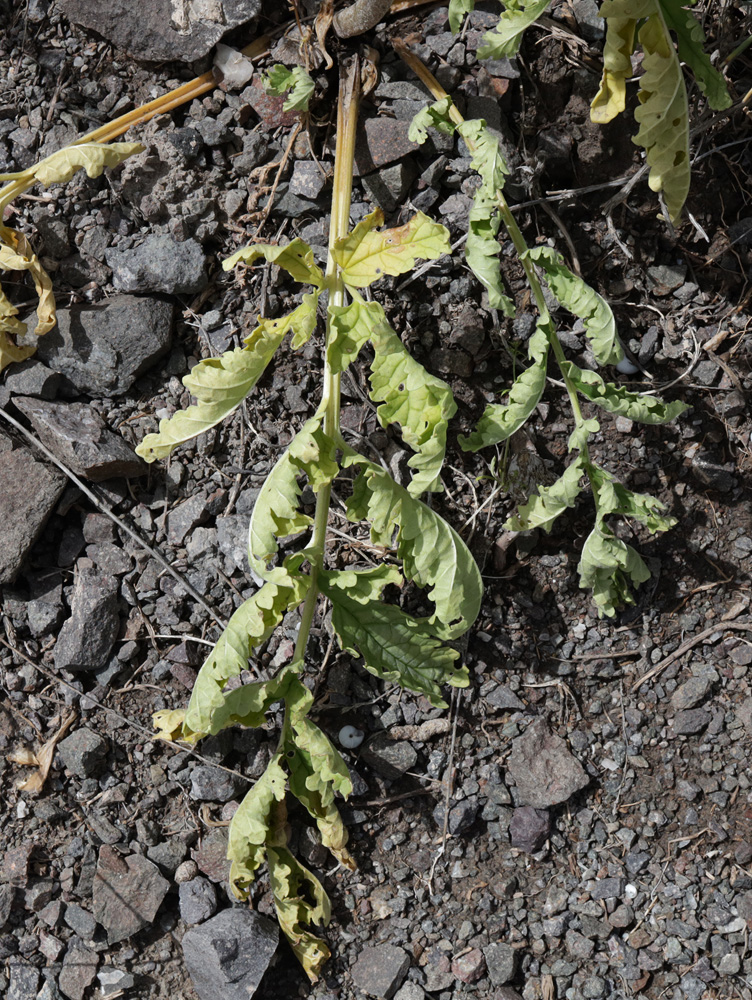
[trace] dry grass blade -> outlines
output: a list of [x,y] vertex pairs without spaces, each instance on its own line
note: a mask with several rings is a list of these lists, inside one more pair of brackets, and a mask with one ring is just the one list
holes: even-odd
[[35,793],[41,792],[48,776],[57,743],[66,735],[76,718],[75,712],[70,712],[63,719],[57,731],[46,741],[38,752],[23,750],[9,754],[7,759],[11,762],[23,766],[34,766],[39,769],[17,785],[17,790]]

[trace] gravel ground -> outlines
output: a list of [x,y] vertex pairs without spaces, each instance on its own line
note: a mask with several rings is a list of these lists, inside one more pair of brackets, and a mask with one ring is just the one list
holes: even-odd
[[[639,159],[621,120],[602,130],[587,120],[603,44],[593,0],[557,4],[549,27],[531,33],[518,60],[479,65],[473,53],[496,8],[481,5],[461,38],[450,35],[443,7],[391,18],[369,37],[381,55],[382,75],[359,139],[352,219],[380,205],[392,223],[420,207],[462,237],[474,187],[468,162],[448,139],[417,150],[407,139],[407,124],[426,98],[388,45],[398,35],[433,66],[442,83],[497,130],[516,172],[509,185],[526,239],[555,245],[611,303],[645,385],[693,407],[673,425],[651,429],[610,417],[594,442],[593,455],[631,486],[659,495],[680,522],[667,536],[636,539],[654,575],[615,620],[599,620],[574,571],[592,514],[587,497],[546,536],[507,534],[501,525],[532,488],[557,476],[571,427],[555,385],[508,453],[467,455],[451,440],[443,493],[433,502],[472,547],[486,580],[483,610],[464,651],[473,682],[444,710],[378,681],[332,647],[324,619],[314,625],[309,668],[317,722],[336,741],[343,725],[363,730],[365,742],[344,752],[356,789],[344,810],[358,871],[335,868],[301,815],[293,815],[293,847],[320,875],[332,899],[331,962],[312,988],[277,935],[267,882],[258,880],[251,909],[230,905],[225,854],[229,818],[274,751],[279,717],[258,730],[228,730],[190,750],[154,740],[151,713],[184,705],[219,624],[255,589],[244,554],[248,517],[266,473],[318,400],[321,335],[294,357],[285,347],[235,419],[153,467],[142,463],[133,447],[190,398],[180,380],[194,362],[240,344],[260,313],[272,316],[295,300],[293,283],[269,266],[236,278],[219,264],[257,231],[269,241],[301,236],[325,256],[335,76],[320,70],[312,123],[290,142],[300,120],[260,90],[258,72],[234,90],[220,88],[127,134],[147,149],[99,179],[82,178],[19,198],[7,223],[27,233],[54,280],[60,320],[31,360],[7,369],[0,387],[1,411],[29,431],[76,477],[62,473],[14,426],[0,419],[1,605],[0,687],[0,994],[14,1000],[278,997],[519,1000],[752,998],[752,717],[750,317],[747,311],[752,237],[745,113],[694,117],[701,127],[687,223],[669,233],[644,182],[624,188]],[[163,6],[113,4],[107,20],[87,20],[87,2],[0,2],[0,172],[25,168],[67,141],[207,70],[217,36],[210,18],[166,34]],[[472,427],[488,398],[511,380],[515,349],[534,324],[521,271],[504,245],[506,280],[520,311],[513,322],[491,313],[459,254],[439,261],[413,282],[386,279],[374,290],[415,356],[451,384],[460,405],[456,431]],[[343,385],[343,426],[402,476],[408,453],[378,426],[358,369]],[[710,6],[705,30],[724,55],[749,31],[749,16],[729,3],[719,25]],[[292,616],[259,654],[253,668],[264,677],[291,658],[296,622]],[[367,557],[368,546],[335,507],[337,558],[346,566]],[[13,274],[2,285],[23,312],[34,307],[31,287]],[[752,61],[734,61],[730,81],[738,98],[752,86]],[[224,3],[225,25],[239,24],[259,10],[257,2]],[[562,342],[575,361],[586,354],[581,328],[562,329]],[[286,26],[289,11],[263,7],[260,29]],[[259,30],[252,25],[224,35],[229,45],[245,45]]]

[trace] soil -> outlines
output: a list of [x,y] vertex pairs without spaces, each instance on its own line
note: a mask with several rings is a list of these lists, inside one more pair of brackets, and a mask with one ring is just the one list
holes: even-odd
[[[459,405],[436,509],[460,532],[479,562],[486,587],[481,615],[462,648],[472,681],[443,714],[415,695],[377,681],[332,645],[325,617],[315,623],[308,659],[317,722],[335,739],[344,724],[363,729],[367,742],[346,756],[357,775],[356,794],[343,809],[358,870],[352,874],[319,857],[301,816],[292,816],[297,849],[318,871],[334,907],[326,936],[334,955],[313,987],[282,943],[255,997],[361,998],[368,985],[356,965],[369,947],[389,943],[409,955],[409,968],[395,979],[398,1000],[538,997],[752,998],[752,714],[750,572],[752,565],[750,255],[748,113],[739,101],[752,85],[752,60],[743,54],[727,70],[735,106],[715,115],[690,87],[694,172],[684,220],[669,227],[641,169],[629,112],[604,129],[591,124],[587,109],[597,87],[603,43],[588,0],[572,0],[527,35],[518,61],[486,68],[474,58],[481,27],[497,8],[479,9],[463,41],[443,48],[446,11],[429,7],[392,16],[369,35],[390,86],[412,82],[388,42],[400,36],[511,144],[515,215],[529,244],[552,244],[612,305],[623,341],[640,368],[629,383],[692,406],[676,423],[648,428],[604,413],[593,456],[630,487],[659,496],[678,522],[657,538],[619,526],[648,562],[652,577],[615,619],[600,619],[576,579],[580,548],[593,523],[587,494],[546,534],[510,536],[503,523],[539,484],[554,481],[565,463],[572,416],[556,381],[511,447],[465,454],[456,442],[510,382],[535,318],[522,271],[503,239],[504,278],[519,312],[513,321],[492,312],[458,250],[413,279],[385,279],[373,290],[414,357],[451,385]],[[98,970],[122,970],[124,997],[196,1000],[184,961],[176,868],[191,859],[216,887],[220,909],[229,905],[223,847],[234,801],[196,799],[190,775],[204,763],[258,778],[275,744],[279,722],[204,742],[195,753],[154,739],[152,713],[184,705],[207,647],[226,618],[256,587],[244,561],[244,530],[258,490],[276,459],[318,402],[321,332],[300,352],[283,345],[263,379],[231,420],[137,477],[87,481],[93,498],[68,481],[13,582],[2,588],[1,690],[0,992],[17,998],[94,997],[103,981],[70,979],[79,944]],[[148,148],[119,169],[19,198],[7,223],[27,234],[51,273],[60,308],[105,304],[118,292],[116,255],[155,235],[198,244],[206,259],[206,286],[189,291],[134,290],[175,304],[171,346],[121,393],[98,393],[60,384],[43,398],[88,405],[132,447],[190,398],[180,380],[196,360],[239,345],[260,314],[275,316],[298,301],[293,281],[269,266],[227,275],[219,263],[255,236],[274,242],[302,236],[321,254],[326,245],[328,184],[312,199],[289,191],[299,164],[332,163],[336,72],[319,69],[311,119],[290,142],[301,120],[255,92],[220,88],[127,134]],[[66,18],[54,2],[1,2],[0,171],[20,170],[79,134],[202,73],[210,63],[140,63]],[[468,160],[454,147],[396,150],[405,96],[379,90],[365,113],[376,122],[367,152],[376,171],[354,181],[353,219],[382,201],[389,224],[403,223],[418,205],[462,238],[472,186]],[[544,810],[549,835],[526,851],[513,829],[524,805],[507,765],[512,746],[536,720],[545,720],[586,770],[588,786]],[[101,922],[87,938],[72,905],[98,916],[91,883],[104,844],[154,860],[170,886],[149,925],[113,943]],[[56,667],[56,643],[80,581],[97,572],[113,578],[117,637],[104,667],[95,673]],[[397,435],[380,429],[368,398],[365,355],[343,380],[343,427],[403,478],[408,456]],[[57,750],[41,793],[17,789],[33,770],[17,762],[23,747],[38,753],[72,712],[69,734],[86,729],[106,741],[99,760],[75,766]],[[409,761],[398,777],[385,777],[365,751],[395,730],[443,716],[450,724],[430,739],[397,738]],[[743,4],[705,5],[708,50],[727,55],[751,29]],[[334,507],[331,558],[346,566],[371,558],[366,535],[346,522],[341,502]],[[261,677],[291,658],[293,617],[255,658]],[[561,314],[562,343],[573,361],[588,361],[583,331]],[[202,605],[107,513],[114,512],[204,598]],[[3,290],[23,309],[33,308],[32,285],[4,271]],[[2,410],[30,429],[21,407],[10,366]],[[280,36],[291,14],[265,5],[259,27]],[[252,894],[254,908],[271,913],[268,885],[262,876]],[[255,35],[241,27],[223,40],[240,48]],[[455,829],[444,823],[444,802],[457,810]],[[14,448],[31,446],[3,421]]]

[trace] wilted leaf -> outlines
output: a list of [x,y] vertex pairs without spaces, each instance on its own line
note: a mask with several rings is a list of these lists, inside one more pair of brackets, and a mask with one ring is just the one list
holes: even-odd
[[263,861],[267,843],[279,842],[275,805],[284,802],[287,775],[280,765],[281,754],[277,753],[270,761],[264,773],[246,795],[232,818],[229,829],[227,858],[231,861],[230,884],[236,897],[247,898],[248,887],[254,880],[255,872]]
[[64,717],[57,731],[42,746],[38,752],[34,753],[25,750],[22,759],[17,759],[16,763],[21,763],[26,766],[35,766],[39,769],[27,778],[17,784],[17,790],[35,793],[41,792],[47,779],[53,761],[56,746],[65,735],[75,720],[75,713],[71,712]]
[[279,922],[295,954],[311,981],[316,982],[323,966],[330,956],[329,950],[323,941],[307,930],[307,926],[319,924],[326,925],[330,918],[330,902],[318,879],[284,848],[268,848],[267,856],[271,886]]
[[251,244],[239,250],[222,263],[223,270],[230,271],[240,262],[251,265],[260,257],[286,270],[296,281],[313,284],[317,288],[322,289],[324,282],[324,275],[315,263],[312,249],[301,239],[296,238],[286,245]]
[[626,13],[634,8],[630,0],[603,0],[600,9],[600,15],[606,19],[606,39],[603,55],[603,68],[600,88],[591,104],[591,119],[594,123],[605,124],[613,119],[626,108],[626,81],[632,74],[631,56],[634,49],[637,21],[634,15]]
[[549,533],[554,522],[563,511],[574,506],[577,497],[582,489],[581,481],[585,471],[582,458],[578,456],[551,487],[538,486],[538,495],[530,497],[527,503],[521,506],[516,513],[505,522],[504,529],[512,531],[525,531],[542,528]]
[[618,608],[625,604],[634,603],[629,584],[638,585],[650,578],[650,573],[643,560],[633,548],[614,536],[602,523],[598,523],[584,543],[578,569],[581,587],[592,590],[593,598],[600,615],[613,616]]
[[667,403],[655,396],[632,392],[621,386],[605,382],[596,372],[580,369],[571,362],[565,362],[560,366],[565,375],[569,377],[579,392],[592,402],[608,411],[645,424],[662,424],[672,420],[689,408],[687,404],[677,401]]

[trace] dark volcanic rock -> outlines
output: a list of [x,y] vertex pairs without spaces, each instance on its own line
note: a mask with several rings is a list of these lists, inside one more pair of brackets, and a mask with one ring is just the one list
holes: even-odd
[[187,931],[182,940],[185,963],[200,1000],[248,1000],[255,992],[275,952],[279,936],[278,925],[255,911],[243,908],[224,910],[203,924]]
[[55,669],[78,670],[95,670],[105,666],[119,629],[118,597],[119,587],[116,578],[102,575],[91,570],[80,571],[74,590],[70,618],[63,624],[54,651]]
[[184,294],[193,294],[201,291],[208,283],[205,256],[199,244],[191,238],[177,244],[170,236],[150,235],[139,246],[122,250],[115,248],[107,251],[106,259],[113,272],[113,285],[122,292]]
[[89,729],[85,728],[80,728],[60,742],[57,749],[67,769],[79,777],[91,777],[101,770],[108,747],[106,739]]
[[227,31],[252,19],[260,10],[262,0],[219,0],[211,4],[177,4],[170,0],[147,0],[135,6],[128,0],[110,0],[106,5],[97,0],[60,0],[59,6],[73,23],[95,31],[134,58],[150,61],[176,60],[191,62],[204,56]]
[[524,806],[514,810],[509,829],[512,846],[528,853],[534,853],[542,848],[550,833],[550,816],[547,810],[537,809],[530,806]]
[[2,527],[2,539],[0,543],[0,584],[12,583],[19,571],[26,555],[38,536],[64,490],[66,479],[63,473],[45,462],[39,461],[31,451],[24,447],[13,448],[12,439],[0,428],[0,523]]
[[384,944],[367,948],[361,951],[357,961],[351,970],[352,977],[358,987],[372,996],[389,1000],[399,987],[410,966],[410,959],[404,949],[388,944]]
[[15,405],[28,417],[42,442],[60,461],[75,473],[96,482],[115,477],[130,477],[145,474],[149,469],[125,440],[108,429],[99,414],[91,407],[82,403],[58,403],[23,397],[14,399]]
[[538,720],[530,725],[524,734],[514,741],[508,763],[508,768],[515,781],[521,803],[542,809],[564,802],[589,783],[588,775],[570,752],[564,740],[550,731],[544,720]]
[[59,988],[64,995],[72,1000],[82,1000],[88,987],[94,980],[99,962],[99,958],[96,952],[85,946],[78,938],[74,936],[68,946],[63,962],[63,966],[58,981]]
[[126,939],[152,922],[171,884],[163,878],[155,864],[138,854],[123,857],[110,846],[104,845],[100,848],[98,864],[93,884],[93,911],[95,919],[105,928],[110,944]]
[[160,299],[122,295],[112,297],[105,305],[90,307],[77,306],[70,309],[59,309],[57,313],[57,327],[40,339],[37,354],[50,368],[66,377],[78,391],[96,397],[112,397],[126,392],[137,378],[167,351],[170,346],[173,308],[172,304]]

